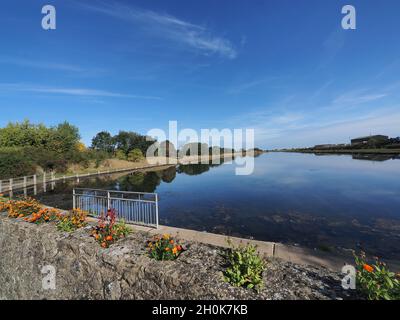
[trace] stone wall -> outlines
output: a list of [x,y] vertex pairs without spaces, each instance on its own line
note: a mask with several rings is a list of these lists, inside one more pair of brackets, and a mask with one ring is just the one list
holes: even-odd
[[[157,261],[150,259],[146,253],[146,240],[149,236],[142,232],[136,232],[107,249],[102,249],[89,234],[89,230],[80,230],[70,234],[59,232],[54,224],[37,225],[14,219],[7,218],[4,214],[0,214],[0,299],[197,299],[218,299],[257,298],[251,292],[238,288],[232,288],[222,281],[220,254],[216,248],[195,243],[189,244],[190,251],[183,253],[177,261]],[[45,275],[41,273],[42,267],[49,265],[54,266],[56,270],[56,290],[43,290],[42,281]]]

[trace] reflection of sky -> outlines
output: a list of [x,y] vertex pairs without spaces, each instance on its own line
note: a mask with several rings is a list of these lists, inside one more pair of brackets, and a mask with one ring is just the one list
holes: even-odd
[[[172,184],[161,184],[157,190],[163,199],[162,207],[166,209],[164,213],[168,215],[174,212],[169,212],[168,207],[172,205],[175,211],[182,205],[182,209],[198,205],[202,207],[222,203],[237,210],[243,210],[243,214],[270,214],[276,212],[300,212],[324,215],[329,214],[351,214],[356,216],[375,215],[397,215],[400,204],[400,160],[390,160],[383,162],[377,162],[361,160],[354,160],[349,156],[317,156],[310,154],[269,153],[255,159],[255,171],[253,175],[247,176],[235,176],[234,171],[234,165],[223,165],[197,176],[190,176],[183,174],[178,174]],[[163,193],[168,193],[167,197],[162,197]]]

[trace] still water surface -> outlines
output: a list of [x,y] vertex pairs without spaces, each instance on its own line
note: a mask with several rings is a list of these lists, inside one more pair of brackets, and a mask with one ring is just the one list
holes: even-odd
[[[158,192],[160,200],[160,220],[161,224],[271,241],[295,244],[330,251],[349,249],[364,249],[369,253],[383,257],[400,259],[400,160],[380,157],[371,158],[346,155],[333,155],[319,156],[311,154],[279,153],[268,153],[255,158],[255,172],[249,176],[235,176],[235,165],[227,163],[218,166],[200,165],[187,165],[156,172],[125,174],[81,180],[78,186],[83,187],[133,191]],[[72,206],[72,182],[57,183],[54,190],[38,196],[44,203],[68,209]]]

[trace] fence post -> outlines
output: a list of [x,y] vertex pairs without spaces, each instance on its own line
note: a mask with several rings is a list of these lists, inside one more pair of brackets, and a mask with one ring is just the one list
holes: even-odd
[[155,202],[156,208],[156,229],[160,228],[159,227],[159,219],[158,204],[158,194],[155,194],[155,196],[156,204]]
[[107,195],[107,210],[110,210],[111,208],[111,204],[110,193],[108,190]]
[[9,189],[12,193],[13,189],[13,180],[11,177],[9,180]]
[[55,174],[53,170],[51,173],[51,180],[54,181],[55,179]]
[[23,181],[23,187],[26,188],[27,186],[27,178],[28,177],[24,176]]
[[73,191],[73,209],[76,209],[76,193],[74,188]]
[[33,184],[36,185],[37,183],[37,178],[36,173],[33,177]]
[[2,191],[2,180],[0,180],[0,194]]

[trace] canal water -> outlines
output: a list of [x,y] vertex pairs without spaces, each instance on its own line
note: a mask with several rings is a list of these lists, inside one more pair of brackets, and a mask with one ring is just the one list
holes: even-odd
[[81,187],[146,192],[158,192],[160,201],[160,223],[167,225],[242,237],[300,245],[330,252],[352,249],[365,250],[369,253],[385,258],[400,259],[400,159],[388,156],[321,155],[292,153],[267,153],[255,158],[255,172],[248,176],[235,176],[235,165],[228,163],[220,165],[184,165],[157,172],[147,172],[96,177],[86,179],[79,182],[74,181],[60,182],[47,188],[47,193],[40,192],[37,197],[46,204],[68,209],[72,207],[72,188],[77,186]]

